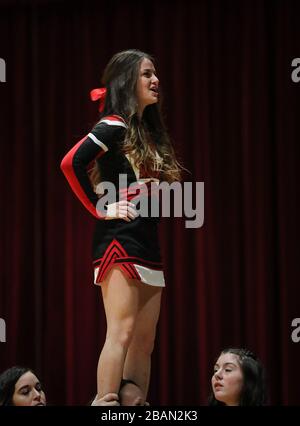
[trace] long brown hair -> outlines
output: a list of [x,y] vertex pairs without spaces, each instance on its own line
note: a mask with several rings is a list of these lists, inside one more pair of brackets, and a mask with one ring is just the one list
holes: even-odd
[[[141,120],[139,118],[137,112],[138,106],[136,92],[136,88],[140,70],[140,65],[143,59],[148,59],[154,63],[154,58],[145,53],[138,50],[127,50],[115,54],[109,62],[104,71],[102,81],[107,90],[104,108],[100,117],[108,116],[113,114],[121,117],[127,125],[127,129],[123,147],[123,152],[131,157],[135,165],[138,169],[142,166],[145,172],[151,174],[151,172],[159,173],[160,180],[170,182],[181,180],[181,173],[183,168],[176,159],[174,150],[171,143],[162,118],[160,100],[157,104],[148,105],[144,110]],[[100,181],[100,171],[97,169],[92,172],[91,178],[94,184]]]

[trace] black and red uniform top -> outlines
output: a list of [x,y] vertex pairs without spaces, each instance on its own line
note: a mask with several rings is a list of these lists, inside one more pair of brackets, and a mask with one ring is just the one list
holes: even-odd
[[112,115],[102,118],[95,126],[88,135],[81,140],[66,154],[61,163],[61,168],[72,189],[81,202],[93,216],[97,218],[94,234],[92,250],[96,284],[101,284],[108,270],[114,265],[118,265],[129,278],[137,279],[147,284],[158,286],[164,286],[164,281],[158,235],[158,225],[159,219],[155,217],[138,217],[129,222],[120,219],[104,220],[105,216],[101,217],[96,207],[100,196],[94,191],[88,174],[88,170],[91,164],[96,161],[100,170],[102,182],[112,182],[117,189],[117,193],[124,193],[124,188],[119,188],[119,174],[126,175],[128,186],[137,182],[139,177],[145,178],[146,176],[137,176],[137,171],[132,161],[122,150],[127,126],[120,117]]

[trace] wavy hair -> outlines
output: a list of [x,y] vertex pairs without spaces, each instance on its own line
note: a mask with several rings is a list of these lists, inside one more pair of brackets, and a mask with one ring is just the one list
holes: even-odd
[[[138,117],[138,105],[136,91],[137,83],[139,76],[141,62],[144,58],[148,59],[154,63],[154,58],[146,53],[137,50],[128,50],[117,53],[113,56],[105,68],[102,81],[106,89],[106,95],[104,108],[99,118],[110,115],[118,115],[127,123],[127,129],[123,148],[123,152],[132,158],[136,167],[143,166],[146,173],[159,172],[160,180],[171,182],[180,180],[183,168],[176,159],[175,153],[162,118],[160,100],[155,104],[149,105],[145,107],[141,121]],[[100,183],[100,171],[98,170],[93,172],[92,177],[94,184]],[[157,151],[159,158],[154,152]]]

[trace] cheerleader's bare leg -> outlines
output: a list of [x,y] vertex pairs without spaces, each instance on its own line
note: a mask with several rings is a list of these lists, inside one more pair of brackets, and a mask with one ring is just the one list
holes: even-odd
[[160,311],[162,288],[148,285],[137,281],[136,285],[139,291],[139,301],[138,314],[136,320],[136,325],[134,329],[134,333],[128,349],[125,361],[123,376],[126,379],[132,380],[139,386],[143,393],[146,401],[149,386],[151,366],[151,356],[154,346],[156,332],[156,328]]
[[113,267],[108,273],[106,278],[101,285],[103,299],[107,324],[107,331],[105,343],[99,358],[97,373],[97,400],[109,393],[114,393],[118,394],[121,380],[123,373],[126,354],[132,338],[139,308],[139,288],[134,280],[128,279],[122,271],[117,267]]

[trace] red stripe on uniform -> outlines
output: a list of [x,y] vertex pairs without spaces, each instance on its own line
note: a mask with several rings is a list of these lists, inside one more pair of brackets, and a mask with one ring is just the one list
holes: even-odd
[[110,116],[106,116],[101,118],[100,123],[103,120],[117,121],[122,122],[125,124],[126,124],[125,120],[120,116],[116,115],[112,115]]
[[[109,268],[114,264],[117,259],[129,257],[127,253],[120,243],[115,239],[114,239],[108,247],[105,252],[103,257],[102,257],[97,276],[96,283],[102,282],[105,275]],[[138,273],[133,265],[125,262],[126,263],[118,263],[118,265],[126,274],[129,278],[136,279],[140,278]]]
[[[86,136],[78,142],[66,155],[63,159],[60,166],[62,171],[67,179],[69,184],[76,195],[90,213],[98,219],[101,218],[97,212],[96,208],[93,204],[89,199],[81,186],[74,171],[73,162],[74,155],[82,144],[87,138]],[[100,154],[104,155],[104,151]]]

